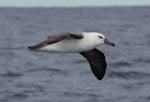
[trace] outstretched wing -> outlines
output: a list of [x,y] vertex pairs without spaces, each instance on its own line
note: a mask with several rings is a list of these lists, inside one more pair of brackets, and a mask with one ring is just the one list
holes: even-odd
[[67,32],[60,32],[62,33],[55,34],[48,37],[47,38],[47,44],[52,44],[60,41],[64,39],[68,39],[71,38],[75,39],[79,39],[83,38],[83,35],[81,34],[74,34]]
[[44,41],[40,43],[33,46],[29,46],[28,49],[31,50],[36,50],[47,45],[51,44],[56,43],[64,39],[71,39],[69,38],[75,39],[79,39],[83,38],[83,35],[81,34],[74,34],[67,32],[60,32],[62,33],[55,34],[47,37],[47,40]]
[[100,51],[95,48],[95,49],[88,51],[79,53],[82,55],[87,59],[91,67],[92,71],[98,80],[100,80],[104,77],[106,69],[107,64],[106,63],[104,54]]

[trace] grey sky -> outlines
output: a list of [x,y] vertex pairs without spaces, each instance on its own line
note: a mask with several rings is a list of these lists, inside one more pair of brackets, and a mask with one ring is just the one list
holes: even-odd
[[9,6],[18,7],[52,7],[65,6],[69,7],[82,6],[133,6],[131,5],[136,6],[150,5],[150,0],[0,0],[0,7],[11,7]]

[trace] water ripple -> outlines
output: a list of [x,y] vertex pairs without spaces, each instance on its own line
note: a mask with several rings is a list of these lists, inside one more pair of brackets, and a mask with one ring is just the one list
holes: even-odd
[[66,75],[67,74],[64,70],[53,68],[34,68],[30,69],[24,72],[29,73],[42,72],[50,72],[54,74],[54,73],[57,74],[62,74]]
[[12,72],[8,71],[10,72],[2,73],[0,75],[2,77],[10,77],[11,78],[23,76],[22,75],[21,73]]
[[120,72],[122,71],[118,72],[116,71],[112,71],[109,73],[109,77],[113,77],[126,79],[130,79],[135,78],[135,79],[148,78],[150,77],[150,73],[137,72],[133,71],[129,72]]

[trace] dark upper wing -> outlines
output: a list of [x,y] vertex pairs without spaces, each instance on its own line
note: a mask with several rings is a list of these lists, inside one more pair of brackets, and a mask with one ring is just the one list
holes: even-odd
[[90,50],[92,51],[83,52],[79,53],[82,55],[87,59],[91,67],[92,71],[98,80],[101,80],[104,76],[106,69],[107,64],[106,63],[104,54],[100,51],[95,48],[96,49]]
[[28,47],[30,51],[31,50],[36,50],[49,44],[52,44],[60,41],[64,39],[71,39],[69,38],[75,39],[79,39],[83,38],[83,35],[81,34],[74,34],[67,32],[60,32],[62,33],[55,34],[48,37],[46,38],[48,39],[38,44],[31,46]]
[[81,34],[74,34],[67,32],[63,32],[53,35],[49,36],[47,39],[47,44],[52,44],[60,41],[64,39],[68,39],[71,38],[75,39],[79,39],[83,38],[83,35]]

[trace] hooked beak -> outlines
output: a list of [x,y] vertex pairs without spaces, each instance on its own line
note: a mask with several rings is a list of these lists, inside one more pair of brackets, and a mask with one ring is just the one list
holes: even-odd
[[106,44],[110,45],[114,47],[116,45],[105,38],[104,43],[105,44]]

